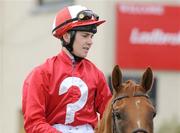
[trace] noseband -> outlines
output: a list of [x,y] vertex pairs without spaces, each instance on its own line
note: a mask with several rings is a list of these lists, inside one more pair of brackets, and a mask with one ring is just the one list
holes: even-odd
[[[113,106],[117,100],[118,101],[121,100],[125,98],[129,98],[129,96],[124,94],[125,95],[122,95],[118,97],[113,99],[111,104],[112,106],[112,120],[113,118],[112,124],[113,130],[112,128],[112,133],[117,133],[117,130],[115,124],[115,117],[114,112],[115,112],[113,108]],[[149,96],[146,94],[138,92],[139,93],[134,93],[133,97],[144,97],[148,99],[149,99]],[[140,128],[133,130],[133,132],[131,133],[138,133],[139,132],[146,133],[148,132],[144,129],[138,129]]]

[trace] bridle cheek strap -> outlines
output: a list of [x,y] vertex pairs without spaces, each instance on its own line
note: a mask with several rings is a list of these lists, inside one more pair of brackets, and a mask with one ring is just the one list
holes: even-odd
[[115,133],[116,131],[115,121],[115,117],[113,111],[112,112],[112,119],[111,123],[112,127],[111,125],[112,129],[112,133]]
[[112,119],[111,124],[112,124],[111,128],[112,126],[112,133],[117,133],[117,131],[115,123],[115,118],[113,106],[114,105],[116,101],[126,98],[128,98],[128,96],[126,95],[122,95],[112,100],[111,107],[112,105]]

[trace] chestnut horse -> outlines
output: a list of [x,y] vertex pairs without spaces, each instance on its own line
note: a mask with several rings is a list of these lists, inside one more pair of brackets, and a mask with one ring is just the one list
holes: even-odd
[[95,133],[153,133],[153,118],[154,118],[156,114],[155,109],[152,103],[149,98],[148,93],[151,89],[153,82],[153,75],[152,71],[150,67],[147,68],[142,77],[140,85],[131,80],[128,80],[123,83],[122,80],[122,75],[121,70],[120,70],[118,65],[116,65],[113,70],[112,75],[113,96],[111,100],[110,100],[104,113],[103,117],[98,125],[97,130],[96,128]]

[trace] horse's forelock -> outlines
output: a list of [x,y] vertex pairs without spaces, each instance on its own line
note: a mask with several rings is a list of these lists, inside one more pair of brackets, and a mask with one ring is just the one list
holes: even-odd
[[118,92],[124,94],[124,93],[129,96],[131,96],[129,97],[133,96],[133,94],[137,92],[142,91],[142,87],[140,85],[136,84],[136,82],[132,80],[129,80],[125,81],[122,85],[122,87],[121,92]]

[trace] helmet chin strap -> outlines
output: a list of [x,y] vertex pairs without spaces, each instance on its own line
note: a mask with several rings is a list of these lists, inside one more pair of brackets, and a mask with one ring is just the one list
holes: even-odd
[[63,47],[65,47],[70,53],[74,58],[74,60],[78,62],[82,60],[83,58],[78,56],[73,53],[73,44],[75,39],[76,33],[76,31],[72,31],[68,32],[70,33],[70,42],[69,43],[65,42],[63,43]]

